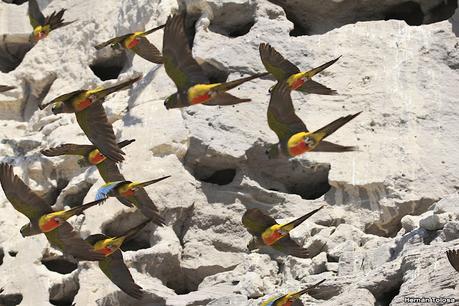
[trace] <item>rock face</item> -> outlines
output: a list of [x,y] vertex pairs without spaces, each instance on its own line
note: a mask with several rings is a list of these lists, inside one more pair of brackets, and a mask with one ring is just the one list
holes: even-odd
[[[81,168],[74,157],[45,158],[39,150],[64,143],[89,143],[71,114],[54,116],[50,110],[38,111],[38,105],[66,92],[116,82],[141,72],[144,78],[131,89],[110,95],[104,105],[119,140],[135,138],[136,142],[125,148],[126,158],[120,169],[127,178],[139,181],[172,174],[169,180],[146,188],[168,223],[166,227],[147,226],[130,244],[124,256],[134,278],[148,293],[141,303],[121,292],[91,263],[78,264],[51,248],[43,236],[22,238],[18,230],[28,220],[16,212],[0,192],[0,274],[0,305],[192,305],[258,305],[268,297],[302,289],[326,278],[319,288],[302,297],[303,305],[403,305],[406,297],[433,297],[458,298],[459,276],[447,261],[445,250],[459,247],[458,174],[459,129],[458,124],[459,13],[456,0],[376,1],[214,0],[206,2],[202,0],[106,0],[102,1],[38,0],[45,14],[66,7],[65,20],[77,20],[74,24],[55,31],[34,46],[15,66],[0,70],[0,84],[17,86],[14,90],[0,94],[0,160],[15,164],[15,171],[36,191],[59,208],[91,201],[103,182],[94,168]],[[304,71],[341,55],[341,59],[314,79],[338,91],[336,96],[292,94],[297,113],[312,130],[348,113],[364,112],[330,138],[340,144],[359,146],[360,151],[343,154],[311,153],[289,160],[269,160],[264,153],[266,145],[278,141],[266,122],[266,111],[272,79],[259,79],[232,91],[241,97],[250,97],[253,102],[227,107],[196,106],[179,110],[165,110],[163,100],[176,89],[163,68],[124,51],[94,50],[94,45],[115,36],[160,25],[176,10],[187,10],[190,18],[188,29],[193,41],[193,53],[203,61],[205,70],[218,82],[264,71],[258,52],[259,43],[268,42]],[[277,254],[249,253],[246,246],[251,237],[240,222],[245,209],[259,207],[280,221],[288,221],[322,205],[327,206],[292,232],[292,238],[309,249],[314,258],[302,259]],[[84,237],[94,232],[117,233],[139,223],[141,214],[110,199],[105,205],[92,208],[71,221]],[[23,41],[31,31],[26,15],[27,3],[0,1],[0,51],[12,41]],[[162,30],[148,37],[161,49]]]

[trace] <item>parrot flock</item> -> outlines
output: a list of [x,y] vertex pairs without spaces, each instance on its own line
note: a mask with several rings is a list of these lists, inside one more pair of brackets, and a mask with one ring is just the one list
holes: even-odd
[[[124,242],[132,238],[150,222],[165,227],[166,222],[144,188],[171,177],[167,176],[143,182],[128,181],[116,166],[126,158],[122,149],[132,143],[134,139],[117,142],[112,126],[108,120],[103,105],[105,98],[112,93],[129,88],[142,77],[138,76],[113,86],[90,89],[80,89],[57,97],[38,107],[42,110],[52,105],[52,114],[74,113],[78,123],[92,145],[69,143],[40,151],[45,156],[76,155],[82,157],[78,162],[81,167],[96,166],[105,184],[97,192],[95,201],[66,210],[56,211],[42,198],[33,191],[15,174],[11,165],[0,162],[0,181],[6,197],[16,210],[25,215],[30,221],[19,230],[23,237],[44,234],[52,246],[80,261],[97,261],[102,272],[125,293],[136,299],[142,299],[144,294],[142,288],[136,284],[125,263],[120,248]],[[222,83],[212,83],[192,54],[185,31],[185,14],[176,14],[168,17],[166,23],[147,31],[126,34],[96,45],[97,50],[110,46],[130,50],[144,59],[155,64],[163,64],[167,74],[176,85],[177,91],[169,96],[164,102],[166,109],[189,107],[196,104],[213,105],[231,105],[250,102],[250,98],[239,98],[227,92],[254,79],[271,75],[278,82],[268,90],[271,95],[267,112],[267,121],[270,128],[278,137],[278,143],[270,145],[265,151],[269,158],[290,158],[313,150],[325,152],[346,152],[358,150],[356,146],[344,146],[323,140],[360,114],[360,112],[341,117],[323,127],[311,132],[296,114],[291,96],[292,89],[305,94],[334,95],[336,91],[313,80],[314,76],[338,61],[339,57],[310,70],[302,71],[267,43],[261,43],[259,47],[260,56],[266,72]],[[115,197],[124,205],[137,208],[145,217],[145,221],[117,237],[109,237],[103,234],[93,234],[83,240],[67,220],[96,205],[102,205],[108,197]],[[323,208],[323,206],[287,223],[279,225],[275,219],[256,208],[247,210],[242,217],[242,224],[253,237],[246,247],[251,251],[262,248],[270,248],[282,253],[301,258],[308,258],[309,252],[290,238],[289,232]],[[35,42],[45,39],[51,32],[74,22],[63,22],[64,9],[45,17],[40,10],[36,0],[29,0],[28,12],[33,31],[32,35]],[[321,281],[302,290],[267,299],[260,305],[290,306],[304,294],[316,288],[326,280]],[[146,35],[164,28],[162,52],[147,40]],[[459,250],[449,250],[446,255],[452,265],[459,273]],[[12,90],[14,86],[0,85],[0,92]]]

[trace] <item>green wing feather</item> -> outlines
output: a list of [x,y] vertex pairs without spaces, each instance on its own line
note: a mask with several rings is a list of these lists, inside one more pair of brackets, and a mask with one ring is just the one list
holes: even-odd
[[446,253],[449,261],[453,268],[458,272],[459,272],[459,250],[448,250]]
[[268,72],[269,72],[279,81],[285,80],[292,75],[300,72],[299,68],[289,61],[284,58],[280,53],[276,51],[273,47],[266,43],[260,43],[259,50],[262,62]]
[[36,27],[45,25],[45,18],[40,9],[36,0],[29,0],[28,12],[31,26],[35,29]]
[[0,181],[6,197],[11,203],[15,209],[30,219],[32,223],[37,221],[42,216],[53,211],[50,205],[49,205],[39,196],[30,189],[18,176],[14,174],[12,166],[5,163],[0,163]]
[[279,142],[286,142],[293,135],[300,132],[306,132],[308,131],[303,121],[296,115],[291,97],[291,91],[286,82],[278,82],[274,87],[272,91],[267,113],[268,123],[269,127],[275,132],[279,139]]
[[160,51],[151,43],[149,42],[147,38],[143,37],[139,37],[140,42],[134,47],[132,49],[136,54],[148,61],[158,64],[162,64],[164,61]]
[[290,235],[288,235],[278,241],[274,244],[271,247],[285,254],[294,256],[295,257],[304,258],[308,258],[309,255],[308,250],[301,247],[294,241],[291,239]]
[[79,259],[92,261],[105,259],[103,254],[95,252],[92,246],[88,242],[84,241],[68,222],[64,222],[64,223],[54,230],[46,233],[45,234],[49,242],[55,247],[61,250],[64,254],[69,254]]
[[69,144],[63,144],[56,147],[43,150],[41,150],[41,153],[46,156],[51,157],[59,156],[64,155],[73,155],[84,156],[86,157],[90,152],[96,148],[95,146],[91,145],[83,145],[73,144],[67,143]]
[[104,109],[101,103],[94,103],[90,106],[82,111],[76,113],[77,121],[84,132],[93,145],[94,144],[104,156],[116,162],[120,162],[125,159],[123,158],[124,153],[118,146],[112,125],[109,122]]
[[142,287],[136,284],[129,270],[124,262],[121,250],[118,250],[103,260],[99,262],[99,266],[102,272],[119,288],[124,292],[132,297],[136,299],[142,299],[143,296]]
[[163,42],[163,50],[164,64],[166,72],[172,80],[173,80],[179,91],[187,90],[190,87],[196,84],[205,84],[209,83],[208,79],[201,67],[193,57],[192,52],[188,45],[184,27],[184,17],[181,15],[177,15],[168,18],[165,26]]
[[257,236],[261,235],[266,229],[273,225],[277,224],[274,218],[264,214],[261,210],[257,208],[249,209],[244,213],[242,219],[242,223],[252,235]]
[[149,219],[156,224],[161,226],[165,224],[165,220],[159,215],[159,211],[154,203],[148,195],[144,188],[140,188],[136,190],[134,196],[126,197],[129,202],[133,204]]

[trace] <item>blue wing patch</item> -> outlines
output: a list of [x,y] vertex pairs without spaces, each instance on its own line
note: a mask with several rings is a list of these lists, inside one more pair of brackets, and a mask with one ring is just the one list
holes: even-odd
[[109,193],[119,186],[120,183],[122,183],[122,181],[117,181],[115,182],[111,182],[104,185],[99,188],[96,194],[96,201],[99,200],[109,197]]

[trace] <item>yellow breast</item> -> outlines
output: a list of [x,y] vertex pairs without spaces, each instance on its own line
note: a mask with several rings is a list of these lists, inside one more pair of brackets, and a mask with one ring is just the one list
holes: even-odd
[[212,98],[209,92],[211,89],[221,84],[219,83],[215,83],[217,84],[198,84],[193,86],[189,88],[188,93],[188,101],[192,104],[196,104],[206,102],[206,101],[211,99]]

